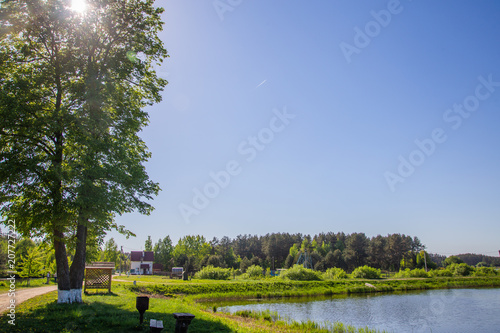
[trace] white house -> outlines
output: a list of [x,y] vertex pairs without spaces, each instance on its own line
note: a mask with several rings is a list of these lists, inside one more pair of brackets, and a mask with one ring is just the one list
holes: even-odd
[[152,275],[153,271],[154,252],[150,251],[131,251],[131,271],[136,274],[145,275]]

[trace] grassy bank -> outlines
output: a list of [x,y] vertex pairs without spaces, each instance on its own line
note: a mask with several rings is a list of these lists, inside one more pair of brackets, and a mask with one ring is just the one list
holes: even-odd
[[[311,296],[321,295],[325,296],[339,294],[384,292],[397,291],[456,288],[491,287],[500,287],[500,277],[443,277],[442,278],[408,279],[357,280],[357,279],[321,281],[290,281],[275,279],[256,281],[236,281],[231,282],[221,281],[214,283],[195,282],[168,284],[143,284],[139,283],[135,286],[129,285],[131,291],[150,294],[171,296],[176,295],[184,295],[197,300],[208,300],[244,298],[265,298]],[[365,284],[370,283],[373,287],[369,287]]]

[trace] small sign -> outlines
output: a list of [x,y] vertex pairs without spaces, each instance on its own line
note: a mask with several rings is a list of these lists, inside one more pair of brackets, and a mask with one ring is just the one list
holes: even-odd
[[155,328],[163,328],[163,321],[161,320],[157,320],[151,319],[150,322],[150,327]]

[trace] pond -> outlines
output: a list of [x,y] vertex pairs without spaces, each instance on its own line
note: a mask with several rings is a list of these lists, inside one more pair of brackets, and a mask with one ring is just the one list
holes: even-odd
[[458,289],[434,290],[400,293],[371,294],[310,299],[287,299],[276,301],[249,301],[244,304],[224,303],[218,310],[233,313],[239,310],[263,311],[268,310],[278,313],[282,317],[297,321],[305,321],[310,320],[318,323],[335,322],[340,322],[358,327],[365,327],[392,332],[425,332],[442,333],[473,332],[500,332],[500,289],[489,289]]

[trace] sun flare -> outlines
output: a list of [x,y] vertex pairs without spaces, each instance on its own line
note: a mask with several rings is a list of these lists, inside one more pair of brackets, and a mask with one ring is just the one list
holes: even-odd
[[86,10],[87,6],[87,4],[85,0],[72,0],[71,3],[71,9],[76,12],[81,13],[82,13]]

